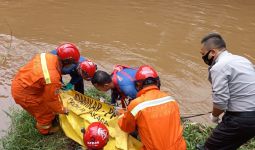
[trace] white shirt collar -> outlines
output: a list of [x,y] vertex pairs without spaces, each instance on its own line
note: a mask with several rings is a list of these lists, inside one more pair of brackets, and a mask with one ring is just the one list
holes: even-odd
[[225,50],[221,52],[220,53],[216,59],[215,62],[216,64],[220,59],[225,58],[223,57],[229,54],[230,53],[226,50]]

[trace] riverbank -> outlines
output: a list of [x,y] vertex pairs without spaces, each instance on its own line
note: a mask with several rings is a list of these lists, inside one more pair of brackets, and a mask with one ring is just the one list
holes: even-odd
[[[59,132],[53,135],[45,136],[40,135],[34,127],[35,121],[26,111],[17,109],[11,109],[9,113],[6,112],[11,119],[11,125],[8,130],[6,136],[0,139],[0,149],[9,150],[16,150],[25,149],[29,150],[30,149],[43,150],[47,149],[48,150],[75,150],[79,149],[79,145],[74,142],[66,137],[62,131]],[[209,135],[213,128],[202,124],[196,123],[187,120],[183,121],[184,131],[184,136],[186,140],[188,150],[194,150],[197,143],[203,143]],[[109,100],[109,97],[100,92],[99,92],[94,89],[90,89],[85,93],[95,98],[103,97]],[[252,141],[240,148],[240,150],[250,150],[255,148],[255,140]]]

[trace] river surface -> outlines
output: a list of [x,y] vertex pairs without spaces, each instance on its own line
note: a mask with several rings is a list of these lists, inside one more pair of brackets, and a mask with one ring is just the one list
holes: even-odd
[[[221,33],[227,43],[227,47],[232,53],[244,56],[255,62],[255,0],[195,0],[191,1],[185,0],[98,0],[91,1],[77,0],[45,0],[41,1],[31,0],[0,0],[0,104],[1,108],[0,113],[0,135],[2,135],[9,125],[9,119],[4,111],[8,111],[9,106],[16,106],[11,96],[10,91],[11,80],[19,68],[22,66],[37,53],[49,51],[57,47],[60,43],[67,42],[73,42],[79,47],[82,55],[95,61],[101,69],[111,72],[114,64],[123,64],[133,66],[139,66],[143,64],[148,64],[154,67],[159,73],[162,83],[162,90],[166,91],[176,99],[179,103],[181,112],[183,116],[192,114],[209,112],[211,109],[211,88],[207,78],[207,67],[203,62],[199,53],[200,47],[200,41],[203,36],[210,32],[217,32]],[[192,118],[192,120],[205,123],[209,123],[208,116]],[[86,82],[87,85],[91,83]]]

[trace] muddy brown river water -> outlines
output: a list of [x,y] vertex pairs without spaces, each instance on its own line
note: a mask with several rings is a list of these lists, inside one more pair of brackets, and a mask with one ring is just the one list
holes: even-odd
[[[124,64],[132,66],[138,66],[144,64],[148,64],[154,67],[159,72],[162,83],[162,90],[167,91],[178,100],[182,114],[185,115],[208,112],[211,108],[211,90],[209,82],[207,80],[207,67],[203,62],[199,53],[200,47],[200,41],[203,36],[209,32],[215,31],[221,33],[226,40],[228,49],[233,53],[247,57],[254,63],[255,59],[255,1],[251,0],[195,0],[191,1],[185,0],[96,0],[92,1],[76,0],[45,0],[41,1],[31,0],[0,0],[0,104],[1,108],[0,113],[0,135],[3,135],[4,131],[9,125],[9,120],[4,111],[8,111],[9,106],[16,106],[11,96],[10,91],[11,80],[13,76],[21,66],[25,64],[34,54],[54,49],[59,44],[66,41],[76,43],[79,47],[82,55],[91,59],[99,65],[99,69],[103,69],[110,72],[114,64]],[[192,120],[207,123],[208,122],[208,116],[194,117]]]

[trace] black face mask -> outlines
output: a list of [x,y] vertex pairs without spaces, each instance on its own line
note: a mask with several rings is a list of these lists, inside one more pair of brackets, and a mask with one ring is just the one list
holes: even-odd
[[210,50],[205,54],[207,55],[202,56],[202,58],[207,65],[211,66],[213,62],[214,56],[212,56],[209,60],[208,57],[211,51],[212,50]]

